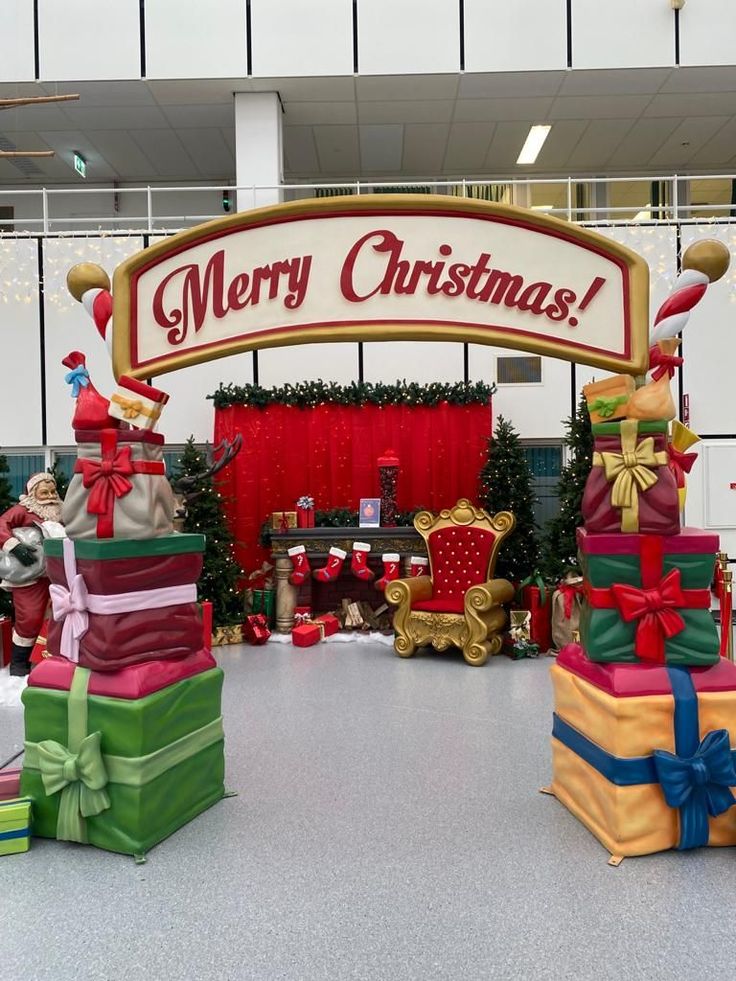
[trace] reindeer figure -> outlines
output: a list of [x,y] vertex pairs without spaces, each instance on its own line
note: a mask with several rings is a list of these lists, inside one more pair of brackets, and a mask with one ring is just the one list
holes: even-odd
[[208,469],[198,476],[182,476],[172,483],[172,487],[176,503],[176,509],[174,519],[174,530],[181,533],[184,529],[184,525],[188,512],[188,504],[197,499],[203,492],[201,486],[198,490],[198,485],[207,478],[213,476],[230,464],[237,455],[242,447],[242,434],[237,434],[233,440],[223,439],[214,449],[207,444],[205,453]]

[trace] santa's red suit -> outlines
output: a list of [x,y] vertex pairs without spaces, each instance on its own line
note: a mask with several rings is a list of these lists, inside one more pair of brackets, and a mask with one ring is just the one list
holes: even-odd
[[[49,599],[49,580],[44,576],[27,585],[16,585],[3,581],[3,587],[12,591],[14,615],[13,643],[26,647],[32,648],[41,629]],[[20,504],[12,507],[0,515],[0,546],[5,551],[10,551],[19,543],[13,533],[14,529],[41,525],[44,519]]]

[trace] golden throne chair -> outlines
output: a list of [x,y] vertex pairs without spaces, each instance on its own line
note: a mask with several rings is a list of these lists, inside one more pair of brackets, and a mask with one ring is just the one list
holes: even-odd
[[515,526],[516,520],[512,512],[504,511],[492,516],[461,498],[452,509],[442,511],[437,515],[424,510],[415,516],[414,525],[426,542],[429,559],[429,575],[393,581],[386,587],[385,598],[397,608],[394,615],[395,651],[400,657],[411,657],[420,646],[430,645],[441,652],[454,645],[460,648],[466,661],[472,665],[481,665],[500,650],[506,617],[502,604],[512,599],[515,590],[508,580],[492,578],[499,546]]

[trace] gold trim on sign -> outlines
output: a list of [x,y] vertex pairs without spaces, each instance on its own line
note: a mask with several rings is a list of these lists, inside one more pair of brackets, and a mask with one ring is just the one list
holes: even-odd
[[[116,379],[123,374],[140,379],[246,351],[306,343],[357,341],[423,340],[467,342],[510,348],[634,375],[643,375],[648,365],[649,301],[649,269],[644,259],[632,250],[596,232],[556,218],[509,205],[438,195],[385,195],[376,194],[302,200],[242,212],[193,227],[155,244],[125,260],[116,268],[113,279],[113,366]],[[504,333],[493,327],[485,328],[456,326],[353,323],[349,325],[307,329],[298,327],[278,334],[227,341],[207,347],[206,351],[190,351],[161,358],[149,367],[134,367],[131,363],[130,289],[132,276],[143,266],[189,244],[194,244],[213,233],[248,228],[262,223],[308,216],[383,213],[389,211],[412,214],[435,211],[440,208],[456,215],[505,218],[540,230],[561,233],[564,238],[623,263],[629,274],[630,358],[569,348],[567,342],[543,337],[521,337]]]

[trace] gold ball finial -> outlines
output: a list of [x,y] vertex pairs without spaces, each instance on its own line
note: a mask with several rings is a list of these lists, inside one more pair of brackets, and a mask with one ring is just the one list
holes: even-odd
[[721,278],[729,268],[730,260],[730,253],[728,247],[721,241],[710,239],[691,244],[685,251],[682,258],[682,269],[693,269],[707,275],[711,283],[715,282]]
[[89,289],[96,288],[110,290],[110,278],[103,268],[94,263],[85,262],[72,266],[67,275],[67,287],[71,295],[80,303],[84,293]]

